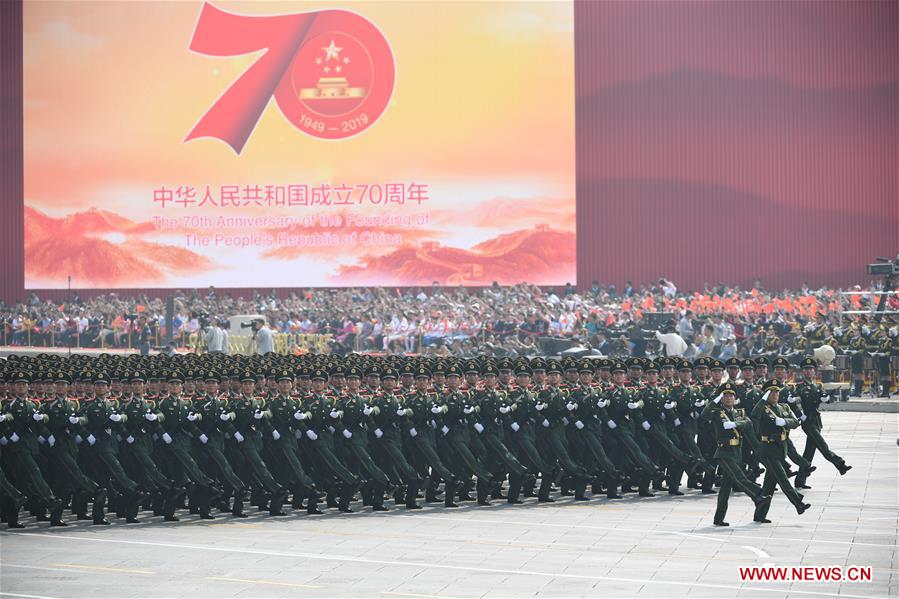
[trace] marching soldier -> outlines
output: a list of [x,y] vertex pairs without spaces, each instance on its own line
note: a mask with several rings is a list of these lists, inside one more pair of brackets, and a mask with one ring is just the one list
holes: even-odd
[[800,515],[811,506],[802,502],[803,498],[790,483],[783,466],[786,455],[786,442],[789,436],[789,430],[799,427],[799,422],[787,406],[778,402],[780,392],[782,388],[780,380],[772,379],[762,386],[763,398],[754,408],[751,415],[760,443],[759,456],[765,464],[765,476],[761,492],[767,499],[763,504],[757,504],[753,521],[760,523],[770,523],[766,516],[770,507],[771,497],[776,485],[780,487]]

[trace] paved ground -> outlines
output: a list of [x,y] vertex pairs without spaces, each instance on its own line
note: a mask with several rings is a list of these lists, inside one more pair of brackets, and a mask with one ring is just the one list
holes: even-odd
[[[844,413],[825,414],[827,439],[855,468],[843,478],[819,456],[806,498],[814,506],[800,518],[779,494],[769,516],[776,523],[762,526],[751,523],[752,503],[742,494],[731,499],[729,530],[711,527],[715,498],[693,495],[680,498],[661,497],[610,502],[602,498],[585,504],[567,501],[538,505],[531,499],[525,506],[465,507],[454,511],[436,507],[409,514],[399,509],[383,514],[360,513],[312,518],[302,515],[279,519],[257,516],[239,522],[223,517],[211,522],[156,523],[154,518],[139,525],[98,528],[80,524],[50,531],[42,522],[18,533],[0,532],[0,597],[380,597],[384,598],[648,596],[653,597],[805,597],[820,596],[877,597],[899,595],[899,498],[897,494],[897,418],[894,414]],[[737,568],[762,564],[873,566],[873,581],[865,583],[813,582],[740,582]]]

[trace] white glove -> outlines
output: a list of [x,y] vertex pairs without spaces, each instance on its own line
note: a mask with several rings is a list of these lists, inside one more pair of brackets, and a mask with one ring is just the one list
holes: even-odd
[[14,443],[15,443],[19,442],[20,438],[17,434],[16,432],[13,432],[11,436],[10,434],[10,440]]
[[435,404],[433,404],[431,409],[431,413],[437,415],[435,414],[439,414],[442,412],[442,408],[439,406]]
[[695,407],[704,407],[705,403],[705,401],[703,400],[697,400],[694,404]]
[[604,399],[600,399],[597,403],[597,406],[600,408],[604,408],[608,406],[608,401]]
[[712,401],[716,404],[718,404],[723,397],[723,393],[720,394]]
[[33,420],[36,422],[42,422],[43,420],[43,414],[39,413],[40,412],[35,412],[32,416]]
[[264,416],[264,414],[262,410],[261,410],[256,409],[254,413],[254,419],[259,420],[261,420]]
[[538,402],[538,403],[535,404],[535,408],[538,412],[544,410],[547,406],[547,404]]
[[346,429],[345,428],[342,432],[342,435],[347,439],[348,439],[352,438],[353,434],[353,433]]
[[409,429],[410,438],[411,437],[416,437],[418,433],[416,429],[413,427]]
[[790,393],[787,397],[787,402],[791,404],[795,403],[797,400],[797,398],[791,394]]
[[42,435],[38,435],[37,439],[39,443],[39,444],[43,444],[47,441],[46,440]]
[[612,420],[608,420],[610,421],[607,421],[607,425],[610,429],[614,429],[613,430],[617,428],[617,424]]
[[467,406],[463,408],[463,412],[467,415],[472,413],[474,410],[474,408],[470,406]]
[[637,409],[638,405],[637,403],[633,402],[628,402],[627,405],[628,408],[632,410]]
[[650,430],[651,426],[651,424],[647,421],[643,421],[642,424],[643,429],[647,431]]
[[805,422],[807,418],[807,415],[803,414],[799,418],[801,422]]
[[444,424],[441,428],[441,433],[442,431],[443,435],[447,435],[450,429],[445,425]]
[[520,426],[517,422],[513,422],[510,427],[514,432],[518,432],[520,430]]
[[189,412],[187,416],[187,419],[192,422],[198,420],[199,416],[199,415],[193,412]]
[[376,428],[373,432],[376,438],[381,439],[379,438],[383,437],[383,432],[380,428]]
[[0,436],[0,446],[6,446],[9,442],[8,438],[5,436]]
[[296,420],[301,421],[306,419],[306,414],[300,410],[298,410],[293,415]]
[[337,410],[332,410],[329,414],[332,419],[339,419],[341,416],[341,412]]
[[201,443],[206,444],[208,443],[208,437],[204,434],[199,434],[201,435],[197,438],[199,439]]
[[575,411],[577,408],[577,404],[572,402],[568,402],[566,405],[566,409],[569,411]]
[[674,423],[675,427],[680,426],[681,424],[681,422],[679,418],[675,418]]
[[301,430],[295,430],[294,433],[297,440],[301,439],[303,435]]
[[219,419],[224,422],[227,422],[229,419],[230,421],[230,414],[228,413],[222,413],[221,415],[220,413]]
[[167,444],[171,444],[173,441],[172,437],[166,432],[164,432],[162,436],[162,440]]
[[666,420],[667,418],[666,414],[663,412],[662,411],[659,415],[662,420]]
[[396,412],[397,416],[401,416],[401,417],[406,415],[406,410],[403,408],[398,408]]
[[122,416],[120,414],[114,413],[109,415],[109,419],[114,422],[119,422],[122,420]]
[[483,432],[484,428],[482,424],[478,422],[477,422],[473,424],[474,428],[479,434]]
[[541,424],[542,424],[543,427],[548,428],[550,427],[550,422],[546,419],[544,419]]
[[131,435],[129,435],[126,439],[127,443],[129,444],[133,444],[135,441],[134,437]]
[[507,406],[504,405],[499,408],[499,411],[501,414],[505,414],[509,413],[510,409],[508,406]]
[[47,439],[47,441],[50,447],[56,446],[55,445],[56,441],[55,437],[52,433]]
[[664,404],[664,408],[669,410],[674,408],[675,406],[676,405],[672,402],[667,402]]
[[152,422],[157,420],[157,418],[158,418],[156,414],[151,412],[149,412],[145,414],[145,419]]
[[96,443],[96,438],[91,434],[89,434],[87,438],[88,443],[92,446],[93,445]]
[[736,423],[728,421],[723,423],[723,427],[725,430],[729,430],[737,428],[736,427]]
[[777,417],[775,420],[776,425],[782,427],[786,425],[786,420],[780,417]]
[[831,398],[830,394],[826,394],[821,397],[822,404],[823,403],[830,403],[828,402],[832,399]]
[[80,435],[76,434],[75,437],[76,444],[80,444],[83,442],[83,438]]
[[234,435],[234,439],[239,443],[243,442],[245,439],[243,435],[238,431],[235,431]]
[[318,439],[318,436],[314,431],[310,430],[306,430],[306,435],[310,440],[314,441]]
[[565,418],[564,415],[562,418],[562,422],[564,426],[568,426],[569,422],[569,421],[566,416]]
[[372,414],[373,410],[373,408],[366,404],[363,409],[363,411],[364,415],[368,416]]
[[584,425],[582,421],[578,420],[575,423],[576,428],[580,430],[584,428]]
[[275,441],[280,440],[281,436],[280,432],[276,429],[272,431],[272,436]]
[[75,425],[79,424],[79,418],[76,416],[70,416],[68,419],[68,420],[71,424]]

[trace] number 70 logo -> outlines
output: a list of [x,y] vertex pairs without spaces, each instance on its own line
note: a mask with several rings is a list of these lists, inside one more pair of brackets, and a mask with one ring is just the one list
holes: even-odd
[[385,110],[393,92],[395,80],[395,63],[391,49],[382,32],[370,21],[356,13],[335,9],[301,13],[265,16],[240,15],[226,12],[206,3],[202,7],[189,47],[193,52],[216,57],[236,56],[266,50],[213,104],[187,135],[184,142],[203,137],[219,138],[240,154],[272,96],[284,117],[302,132],[319,139],[338,140],[357,135],[375,123]]

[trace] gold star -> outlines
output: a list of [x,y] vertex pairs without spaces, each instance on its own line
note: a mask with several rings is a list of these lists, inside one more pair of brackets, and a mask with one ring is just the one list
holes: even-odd
[[317,57],[315,61],[317,65],[322,63],[322,59],[319,57]]
[[341,66],[337,66],[335,69],[335,71],[339,73],[340,71],[341,73],[342,68]]
[[344,57],[343,62],[345,63],[343,64],[348,64],[350,61],[349,57]]
[[336,46],[334,40],[332,39],[328,47],[321,48],[326,52],[326,56],[325,60],[327,61],[334,57],[335,60],[339,60],[338,53],[344,48]]
[[330,67],[326,66],[323,69],[324,72],[326,73],[330,72]]

